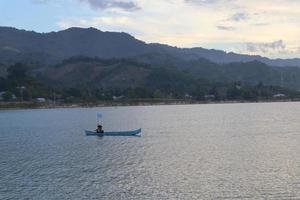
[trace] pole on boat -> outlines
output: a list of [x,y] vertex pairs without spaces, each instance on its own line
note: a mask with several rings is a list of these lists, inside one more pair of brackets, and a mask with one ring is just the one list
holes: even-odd
[[97,113],[97,123],[99,126],[99,121],[102,117],[102,114],[101,113]]

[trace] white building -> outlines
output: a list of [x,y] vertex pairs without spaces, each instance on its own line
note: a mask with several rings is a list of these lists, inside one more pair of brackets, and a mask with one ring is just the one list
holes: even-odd
[[282,98],[286,96],[285,94],[276,94],[272,96],[275,98]]
[[37,98],[34,100],[38,103],[45,103],[46,101],[46,99],[44,98],[39,97],[41,98]]

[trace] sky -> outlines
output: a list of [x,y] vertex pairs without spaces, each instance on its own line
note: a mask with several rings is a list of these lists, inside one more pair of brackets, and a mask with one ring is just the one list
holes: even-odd
[[58,31],[71,27],[93,27],[103,31],[127,32],[135,37],[148,43],[161,43],[179,47],[201,47],[239,53],[266,56],[272,58],[300,58],[300,0],[0,0],[0,26],[7,26],[40,32]]

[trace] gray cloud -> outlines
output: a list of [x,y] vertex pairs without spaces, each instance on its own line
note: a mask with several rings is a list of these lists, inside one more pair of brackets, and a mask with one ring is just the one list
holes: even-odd
[[221,0],[184,0],[184,2],[189,3],[191,3],[201,5],[213,4],[218,2]]
[[[87,3],[91,8],[96,9],[102,9],[117,8],[128,11],[135,11],[140,9],[140,7],[132,0],[75,0],[77,1],[85,3]],[[30,0],[34,3],[39,4],[46,4],[50,2],[58,2],[58,0]]]
[[263,23],[258,23],[252,24],[255,26],[266,26],[270,25],[270,23],[266,23],[262,22]]
[[218,1],[219,0],[185,0],[185,2],[190,3],[214,3]]
[[276,41],[268,43],[247,43],[246,46],[247,51],[254,53],[261,52],[265,53],[274,52],[282,52],[282,53],[287,51],[286,48],[286,46],[282,40],[277,40],[279,41]]
[[128,11],[135,11],[140,9],[140,7],[134,2],[130,0],[125,1],[117,0],[79,0],[80,2],[84,2],[89,4],[92,8],[97,9],[102,9],[117,8]]
[[247,13],[243,12],[240,12],[236,13],[229,18],[230,21],[236,21],[234,22],[244,21],[248,19],[249,17],[249,15]]
[[183,0],[185,3],[192,4],[200,6],[209,6],[213,5],[212,6],[216,5],[223,6],[221,5],[232,4],[234,3],[238,0]]
[[217,29],[225,31],[231,31],[235,30],[235,28],[231,26],[217,25],[219,26],[216,26]]

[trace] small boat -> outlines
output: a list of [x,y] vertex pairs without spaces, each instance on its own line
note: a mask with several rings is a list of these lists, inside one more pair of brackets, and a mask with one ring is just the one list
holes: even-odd
[[101,136],[99,137],[106,136],[136,136],[141,133],[141,128],[136,130],[130,131],[124,131],[110,132],[98,133],[95,131],[93,131],[85,130],[86,136]]

